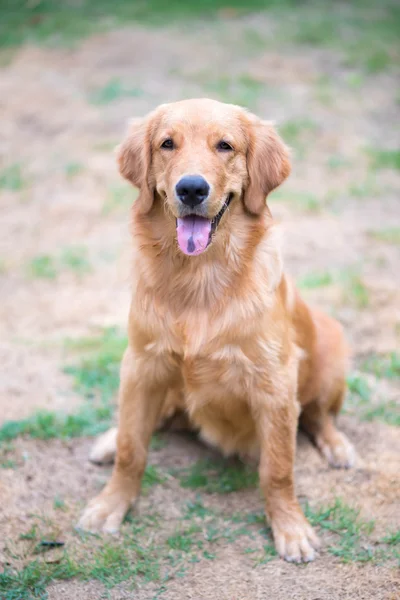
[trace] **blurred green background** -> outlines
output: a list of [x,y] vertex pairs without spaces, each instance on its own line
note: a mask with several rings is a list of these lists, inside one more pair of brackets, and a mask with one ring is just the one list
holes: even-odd
[[[273,35],[265,35],[264,40],[303,44],[339,50],[343,53],[343,64],[365,68],[369,72],[379,72],[398,60],[398,38],[400,26],[400,6],[396,0],[354,0],[350,2],[342,2],[295,0],[203,0],[196,1],[164,0],[116,0],[112,2],[105,0],[30,0],[2,0],[0,4],[1,15],[0,30],[0,45],[5,47],[26,42],[36,42],[49,44],[70,43],[94,32],[105,31],[131,22],[149,26],[163,26],[177,24],[184,28],[192,19],[205,19],[210,23],[221,17],[241,18],[252,13],[267,12],[275,25]],[[255,44],[262,43],[256,34],[249,42]]]

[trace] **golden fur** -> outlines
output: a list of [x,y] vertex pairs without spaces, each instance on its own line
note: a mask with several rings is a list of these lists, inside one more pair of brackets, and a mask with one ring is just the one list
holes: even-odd
[[[325,315],[306,306],[291,281],[283,273],[278,230],[265,203],[266,196],[288,176],[290,169],[288,150],[271,125],[235,106],[204,99],[163,105],[143,119],[133,121],[118,156],[121,174],[141,190],[133,209],[134,289],[129,320],[129,345],[122,363],[119,403],[119,428],[106,433],[92,453],[93,460],[112,460],[117,446],[113,476],[103,492],[89,504],[79,524],[85,528],[115,531],[138,494],[151,436],[159,421],[181,410],[206,441],[219,447],[223,453],[259,458],[260,484],[266,499],[266,509],[279,555],[290,561],[313,560],[318,541],[295,498],[293,472],[298,418],[332,466],[349,467],[353,460],[352,447],[333,423],[344,399],[347,350],[339,324]],[[211,189],[207,207],[210,220],[219,212],[228,193],[234,196],[206,251],[196,257],[181,253],[176,240],[176,222],[180,206],[173,189],[181,175],[198,172],[209,182]],[[216,147],[221,138],[232,146],[232,152],[217,152]],[[173,138],[174,150],[161,148],[164,138]]]

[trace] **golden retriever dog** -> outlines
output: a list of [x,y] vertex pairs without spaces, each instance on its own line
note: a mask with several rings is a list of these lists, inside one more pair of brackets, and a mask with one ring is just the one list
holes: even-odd
[[257,458],[266,511],[279,555],[289,561],[313,561],[319,541],[303,514],[294,491],[294,467],[297,425],[299,421],[332,467],[350,467],[353,461],[353,447],[334,425],[345,395],[345,374],[348,353],[340,325],[326,315],[307,306],[283,271],[278,231],[265,200],[267,195],[286,179],[290,171],[288,150],[269,122],[265,122],[241,108],[204,98],[161,105],[145,118],[134,120],[117,156],[121,174],[141,191],[133,207],[134,283],[129,322],[129,343],[121,367],[118,431],[109,431],[94,450],[91,458],[100,462],[116,458],[112,477],[102,493],[89,503],[78,525],[85,529],[115,532],[138,495],[151,437],[161,419],[183,410],[191,426],[199,431],[202,438],[228,455]]

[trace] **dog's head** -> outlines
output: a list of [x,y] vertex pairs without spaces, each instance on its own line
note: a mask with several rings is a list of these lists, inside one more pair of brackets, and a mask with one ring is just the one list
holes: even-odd
[[146,117],[132,122],[127,138],[119,148],[118,159],[121,174],[141,190],[136,205],[140,213],[149,213],[155,202],[162,200],[176,220],[178,244],[181,250],[187,255],[197,255],[204,252],[217,234],[219,223],[229,217],[224,215],[231,202],[240,202],[248,215],[260,215],[266,207],[265,198],[274,189],[281,184],[290,172],[288,150],[270,123],[261,120],[239,107],[206,99],[198,99],[162,105]]

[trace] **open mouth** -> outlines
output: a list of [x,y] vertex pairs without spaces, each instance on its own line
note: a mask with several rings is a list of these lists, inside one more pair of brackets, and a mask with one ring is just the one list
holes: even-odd
[[216,230],[222,217],[233,198],[233,194],[230,193],[227,198],[218,214],[212,219],[208,219],[194,214],[186,216],[182,218],[177,218],[177,234],[178,244],[181,250],[186,254],[191,256],[200,254],[205,251],[208,246],[212,241],[212,237]]

